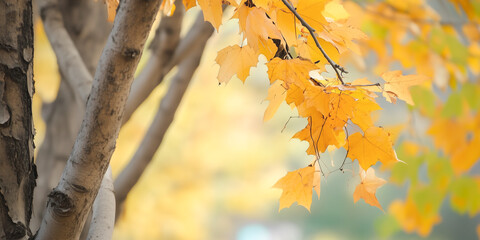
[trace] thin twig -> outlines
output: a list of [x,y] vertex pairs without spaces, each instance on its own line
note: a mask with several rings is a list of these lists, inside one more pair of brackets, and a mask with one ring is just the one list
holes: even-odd
[[348,140],[349,135],[348,130],[345,126],[344,128],[346,133],[347,147],[347,151],[344,159],[341,166],[340,165],[339,170],[343,172],[343,167],[345,164],[349,151],[349,138]]
[[323,55],[329,63],[333,68],[336,73],[337,76],[342,84],[344,85],[344,82],[342,78],[341,73],[347,73],[344,68],[339,65],[332,60],[327,54],[321,46],[318,41],[314,34],[315,30],[299,15],[293,7],[293,6],[288,3],[288,0],[282,0],[282,1],[287,8],[297,17],[303,26],[308,29],[317,47],[321,51]]
[[282,134],[283,132],[286,128],[289,122],[292,118],[302,118],[299,116],[290,116],[289,118],[284,125],[284,126],[281,131]]
[[374,83],[372,84],[368,84],[352,85],[348,85],[346,86],[353,87],[365,87],[374,86],[381,87],[381,84],[379,83]]

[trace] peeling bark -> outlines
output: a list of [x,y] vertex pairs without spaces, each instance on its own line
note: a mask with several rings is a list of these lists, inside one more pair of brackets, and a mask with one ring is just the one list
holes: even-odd
[[33,37],[32,4],[31,0],[6,0],[0,2],[0,139],[0,239],[28,239],[32,234],[29,228],[29,224],[32,212],[32,200],[33,190],[35,186],[36,170],[33,159],[33,145],[34,131],[32,117],[31,99],[34,91],[33,84]]

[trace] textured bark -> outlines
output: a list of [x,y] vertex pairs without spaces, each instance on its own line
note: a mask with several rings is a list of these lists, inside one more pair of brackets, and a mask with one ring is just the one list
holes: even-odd
[[[117,205],[117,211],[116,215],[118,219],[123,208],[123,204],[129,192],[137,182],[152,159],[159,146],[161,145],[163,138],[174,118],[175,113],[188,86],[191,79],[200,62],[206,42],[213,32],[213,27],[202,20],[202,29],[206,29],[198,39],[197,45],[193,48],[193,52],[179,64],[178,71],[172,81],[166,94],[161,101],[159,108],[155,117],[139,147],[133,157],[114,182],[115,194]],[[194,31],[199,30],[193,26]]]
[[32,234],[28,227],[32,212],[32,196],[35,185],[36,172],[33,160],[33,141],[34,133],[31,103],[33,92],[33,37],[32,4],[31,0],[6,0],[0,2],[0,239],[28,239]]
[[37,239],[77,239],[81,232],[87,215],[97,194],[102,178],[105,173],[114,150],[116,141],[122,121],[126,101],[135,70],[143,50],[143,47],[159,7],[160,1],[128,0],[120,2],[113,28],[99,62],[87,106],[84,120],[59,184],[49,196],[46,212],[37,235]]
[[163,80],[163,71],[164,65],[170,61],[180,40],[180,33],[185,9],[184,9],[182,1],[177,0],[175,4],[177,6],[174,13],[171,17],[163,16],[160,23],[155,32],[155,37],[150,44],[150,48],[152,51],[152,55],[132,85],[131,91],[128,98],[123,122],[126,123],[137,108]]
[[[67,80],[65,74],[61,74],[62,78],[56,99],[51,103],[43,104],[42,115],[47,127],[44,139],[39,149],[36,162],[38,168],[39,176],[34,194],[34,213],[31,224],[32,231],[38,230],[45,208],[48,194],[58,183],[80,127],[85,111],[86,99],[77,96],[86,95],[69,83],[78,79]],[[55,23],[58,28],[44,26],[50,39],[59,44],[51,46],[55,49],[64,46],[59,50],[55,51],[57,55],[64,55],[58,57],[58,63],[64,59],[71,59],[74,63],[66,65],[70,68],[76,68],[78,64],[85,66],[89,75],[93,75],[100,56],[112,25],[106,21],[107,17],[105,5],[100,1],[61,0],[56,6],[39,0],[40,7],[47,6],[43,13],[44,18],[51,18],[55,19],[44,25]],[[74,45],[65,49],[66,43],[61,41],[66,38],[70,38]],[[49,14],[55,15],[55,11],[60,11],[63,15],[53,18]],[[63,32],[63,26],[66,30],[69,36],[51,33]],[[64,69],[60,72],[74,72],[75,70]],[[59,37],[60,35],[64,39],[53,39]],[[62,23],[57,23],[58,19],[62,20]],[[81,60],[76,53],[80,54]]]

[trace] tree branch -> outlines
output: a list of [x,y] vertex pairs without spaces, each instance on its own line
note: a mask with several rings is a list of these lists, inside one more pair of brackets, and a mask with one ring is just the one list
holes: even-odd
[[115,221],[115,197],[114,193],[112,172],[110,167],[109,167],[103,178],[98,194],[93,204],[93,215],[89,230],[87,239],[92,239],[101,240],[103,239],[108,240],[112,239],[113,232]]
[[181,0],[177,0],[176,3],[177,8],[172,16],[163,16],[160,23],[155,32],[155,36],[151,43],[150,48],[152,53],[145,66],[134,81],[128,98],[125,113],[123,119],[123,123],[126,123],[137,108],[163,80],[163,70],[166,63],[170,61],[180,40],[180,34],[184,13],[184,8]]
[[97,68],[83,123],[58,186],[50,193],[46,212],[36,239],[77,239],[81,232],[87,216],[99,189],[102,178],[105,173],[114,150],[121,123],[126,101],[136,68],[143,50],[144,45],[156,15],[159,9],[160,1],[126,0],[120,3],[114,25]]
[[339,65],[332,60],[327,54],[321,46],[318,41],[314,33],[315,31],[296,11],[288,2],[288,0],[282,0],[282,1],[287,8],[297,17],[303,26],[308,29],[317,47],[322,53],[323,55],[329,63],[333,68],[336,73],[337,76],[341,83],[344,84],[344,82],[342,78],[341,73],[347,73],[344,68]]
[[51,45],[55,53],[60,71],[74,91],[75,95],[82,103],[86,103],[91,87],[92,81],[92,77],[84,63],[79,53],[65,27],[63,22],[63,18],[59,9],[58,2],[57,0],[39,0],[40,13],[44,26],[45,31]]
[[213,28],[212,25],[204,20],[203,13],[199,13],[195,22],[189,31],[179,44],[172,58],[166,66],[163,72],[164,76],[175,66],[181,61],[192,54],[192,52],[199,48],[203,48],[206,42],[211,36],[213,32]]
[[[211,25],[203,20],[203,14],[200,12],[194,24],[186,35],[186,36],[181,39],[172,56],[167,59],[169,60],[161,60],[158,55],[152,56],[140,74],[134,82],[129,98],[127,102],[126,111],[124,116],[123,123],[126,123],[137,108],[150,94],[156,86],[162,82],[165,75],[169,72],[181,61],[190,56],[191,53],[197,49],[204,46],[206,42],[212,34]],[[168,49],[162,49],[161,46],[169,46],[169,44],[159,44],[160,51],[168,51]],[[159,40],[163,40],[164,38],[160,36]]]
[[[166,132],[174,118],[175,113],[193,75],[200,62],[206,40],[201,48],[197,48],[190,56],[182,61],[178,67],[178,71],[172,81],[168,91],[162,100],[156,115],[136,153],[114,182],[116,200],[118,205],[116,214],[117,218],[122,210],[122,206],[128,194],[140,177],[152,159],[161,143]],[[213,29],[210,25],[210,34],[213,33]]]

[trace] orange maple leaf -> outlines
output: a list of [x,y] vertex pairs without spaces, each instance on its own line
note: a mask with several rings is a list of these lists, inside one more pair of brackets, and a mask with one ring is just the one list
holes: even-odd
[[258,61],[258,57],[255,53],[253,49],[247,45],[242,47],[235,45],[224,48],[219,51],[215,60],[220,66],[218,77],[219,82],[227,82],[236,74],[238,78],[244,82],[249,75],[250,68],[256,65]]
[[299,205],[304,206],[309,212],[312,200],[312,192],[314,176],[315,168],[316,167],[310,166],[307,167],[298,169],[294,171],[289,172],[282,178],[275,183],[274,188],[279,188],[283,190],[282,194],[280,198],[280,202],[279,211],[284,208],[289,208],[295,201]]
[[198,4],[201,8],[203,12],[205,21],[209,21],[217,31],[222,22],[222,16],[223,12],[222,5],[222,0],[198,0]]
[[309,72],[317,68],[311,61],[305,60],[298,58],[291,59],[287,60],[283,60],[279,58],[275,58],[267,64],[270,83],[272,83],[276,80],[284,81],[288,85],[293,84],[300,85],[304,89],[304,85],[308,82],[309,76]]
[[409,75],[403,76],[401,71],[390,71],[382,74],[382,78],[386,81],[384,88],[383,96],[385,97],[387,101],[395,103],[396,99],[397,98],[401,99],[411,105],[414,105],[411,95],[408,89],[409,87],[420,84],[429,79],[425,76],[417,75]]
[[[315,156],[321,152],[325,152],[328,146],[333,145],[338,148],[344,145],[345,134],[344,133],[343,128],[334,128],[330,127],[333,123],[332,118],[324,118],[322,114],[317,111],[313,111],[311,107],[308,111],[310,115],[308,118],[308,123],[306,127],[300,131],[295,134],[292,138],[296,138],[303,141],[306,141],[310,144],[307,150],[307,154]],[[299,109],[299,113],[304,111],[305,110]]]
[[272,118],[275,113],[278,109],[281,103],[285,100],[286,94],[286,89],[282,86],[282,82],[280,81],[275,81],[270,87],[268,90],[268,95],[266,100],[268,100],[269,104],[266,110],[265,111],[264,117],[264,121],[266,121]]
[[351,119],[351,121],[357,125],[364,131],[373,126],[373,121],[371,116],[371,112],[382,109],[380,107],[373,99],[366,95],[362,97],[357,99],[356,103],[356,107],[354,108],[353,115],[354,115]]
[[191,8],[196,6],[197,5],[196,0],[183,0],[183,3],[185,7],[185,10],[189,10]]
[[360,173],[361,179],[361,183],[357,185],[353,195],[355,204],[361,197],[367,203],[373,206],[377,207],[383,211],[383,210],[375,195],[377,189],[386,183],[384,179],[376,177],[375,174],[375,170],[372,168],[368,168],[366,172],[363,168]]
[[119,4],[119,0],[104,0],[106,4],[108,13],[108,20],[109,22],[113,22],[116,15],[116,9],[117,9]]
[[386,165],[394,163],[398,161],[396,154],[392,147],[392,143],[390,139],[389,135],[383,128],[379,127],[371,127],[366,130],[364,135],[358,132],[351,135],[348,139],[348,157],[353,160],[358,159],[360,165],[364,170],[375,164],[378,160],[379,161]]
[[[245,35],[247,39],[248,43],[253,49],[258,50],[260,45],[261,41],[265,41],[269,39],[280,39],[283,45],[284,43],[281,33],[271,20],[266,14],[264,10],[260,8],[253,7],[251,8],[245,21]],[[243,22],[243,19],[239,18],[239,22]]]
[[416,230],[418,234],[424,237],[428,236],[431,231],[433,226],[441,221],[441,218],[438,213],[425,215],[421,213],[411,197],[408,197],[406,201],[397,200],[391,203],[389,207],[389,211],[395,218],[406,232],[412,232]]
[[[325,70],[325,66],[328,62],[321,51],[316,45],[314,40],[312,36],[308,33],[303,37],[299,38],[297,42],[298,46],[297,45],[295,49],[299,56],[303,58],[309,59],[317,65],[321,70]],[[340,55],[338,50],[332,43],[328,42],[321,38],[316,37],[323,49],[327,54],[334,62],[338,62]]]
[[[238,22],[239,28],[239,33],[246,32],[247,28],[247,23],[246,23],[249,13],[252,8],[244,4],[240,4],[235,10],[235,12],[232,18],[236,18],[240,21]],[[247,38],[246,37],[244,33],[243,39]]]

